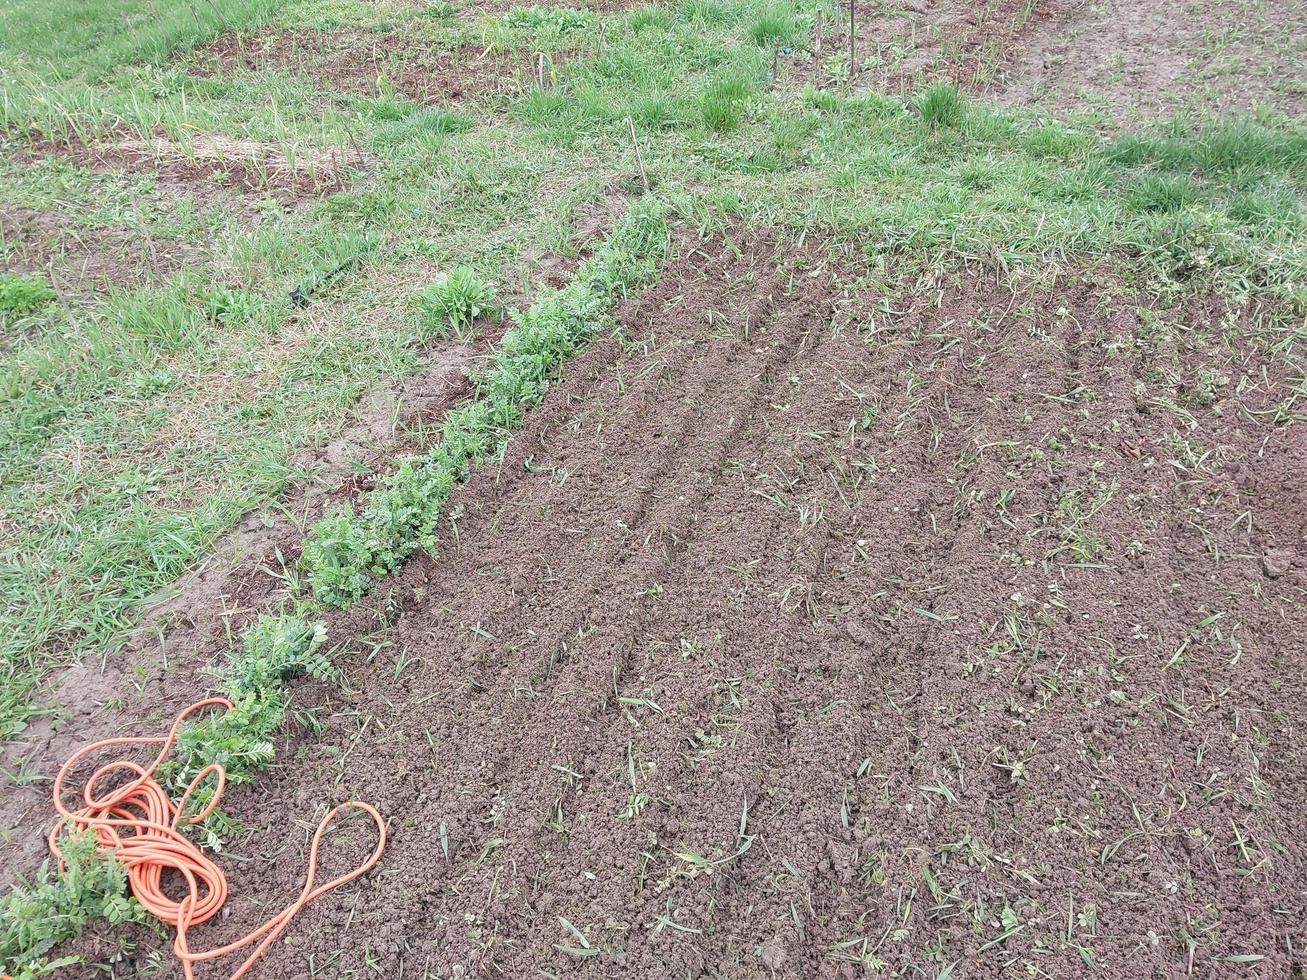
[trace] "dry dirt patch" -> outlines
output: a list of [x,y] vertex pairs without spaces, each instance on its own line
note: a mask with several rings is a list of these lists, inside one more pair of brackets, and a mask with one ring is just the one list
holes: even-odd
[[340,190],[346,185],[350,168],[366,167],[368,159],[356,151],[323,151],[307,147],[289,147],[197,133],[184,145],[159,135],[146,140],[126,138],[85,145],[72,144],[68,149],[77,163],[95,169],[119,169],[134,173],[152,173],[170,185],[195,189],[202,194],[204,188],[228,189],[247,194],[272,194],[289,203],[310,200]]
[[187,250],[173,242],[146,243],[137,231],[123,226],[82,227],[71,225],[58,215],[17,206],[0,204],[0,239],[4,241],[3,265],[4,271],[20,273],[38,272],[47,275],[55,289],[64,294],[86,295],[108,286],[128,288],[169,273],[185,263]]
[[1302,115],[1307,89],[1307,6],[1295,0],[1259,0],[1250,4],[1220,3],[1175,3],[1164,0],[1084,0],[1078,3],[1055,3],[1055,15],[1043,19],[1014,54],[1005,72],[1005,102],[1035,104],[1063,111],[1100,107],[1115,121],[1124,122],[1173,113],[1183,107],[1214,112],[1245,110],[1260,102],[1293,117]]
[[[204,78],[239,70],[254,71],[271,69],[296,72],[312,79],[318,86],[356,95],[378,95],[385,85],[402,97],[425,104],[455,103],[482,94],[516,91],[529,82],[533,71],[533,55],[529,52],[504,52],[477,45],[465,45],[453,51],[440,50],[420,38],[399,34],[372,36],[345,31],[267,30],[248,37],[230,32],[197,52],[191,73]],[[553,56],[556,63],[565,57],[556,51]]]
[[[1246,340],[1222,340],[1223,309],[1195,307],[1176,331],[1129,299],[1075,282],[1033,293],[966,276],[890,302],[852,287],[816,252],[777,259],[773,242],[744,238],[734,245],[689,243],[662,283],[621,311],[627,341],[603,340],[579,357],[497,466],[479,472],[452,500],[440,559],[419,558],[369,600],[329,625],[362,656],[346,662],[347,693],[303,682],[295,699],[332,723],[321,738],[288,731],[275,769],[231,803],[253,835],[234,849],[278,859],[232,866],[232,918],[205,930],[207,943],[245,932],[258,913],[295,891],[307,833],[286,831],[286,816],[352,796],[371,800],[393,819],[383,873],[320,900],[270,954],[269,973],[291,977],[313,962],[385,973],[636,976],[855,977],[877,962],[906,975],[962,959],[970,976],[998,976],[1029,961],[1052,975],[1081,975],[1087,955],[1112,976],[1217,975],[1237,956],[1257,955],[1268,976],[1290,976],[1305,941],[1299,909],[1307,875],[1301,648],[1307,636],[1307,541],[1296,478],[1307,462],[1302,426],[1277,427],[1268,413],[1296,378]],[[345,867],[369,841],[344,833],[333,866]]]
[[[906,92],[935,81],[953,81],[973,91],[997,93],[1007,104],[1036,105],[1062,112],[1101,109],[1117,124],[1170,114],[1184,107],[1214,111],[1244,110],[1259,102],[1291,115],[1300,114],[1306,94],[1307,8],[1290,0],[1259,0],[1255,5],[1174,3],[1164,0],[908,0],[902,3],[858,3],[858,61],[871,60],[860,76],[860,86]],[[841,16],[837,46],[847,38],[847,10]]]
[[357,171],[369,168],[373,159],[358,150],[322,150],[312,146],[278,145],[196,132],[183,144],[158,133],[148,138],[118,133],[96,142],[73,140],[53,141],[38,137],[13,151],[22,154],[59,156],[86,170],[97,172],[122,172],[150,177],[164,193],[189,196],[200,209],[217,206],[257,221],[259,198],[272,196],[289,208],[299,206],[345,188]]
[[[991,0],[982,4],[965,0],[907,0],[901,3],[884,3],[860,0],[855,5],[857,88],[906,93],[935,81],[953,81],[975,90],[988,90],[994,83],[998,72],[1040,21],[1052,14],[1052,4],[1024,0]],[[825,39],[825,50],[843,52],[847,50],[849,24],[847,3]]]

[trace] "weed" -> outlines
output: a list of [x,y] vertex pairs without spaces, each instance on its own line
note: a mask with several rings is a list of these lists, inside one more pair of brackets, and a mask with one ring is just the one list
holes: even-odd
[[552,7],[530,6],[510,8],[503,16],[502,23],[507,27],[514,29],[562,34],[592,30],[595,20],[595,15],[589,11],[568,7]]
[[700,94],[700,108],[704,123],[709,130],[716,132],[730,131],[738,127],[753,93],[753,86],[739,75],[726,75],[712,79]]
[[768,50],[778,47],[794,47],[800,32],[800,28],[792,9],[772,4],[760,11],[749,28],[749,37],[756,44]]
[[932,129],[955,128],[961,125],[966,113],[966,101],[960,90],[954,83],[935,83],[914,100],[914,104],[923,122]]
[[38,275],[21,275],[3,272],[0,276],[0,316],[22,316],[33,312],[53,302],[56,298],[56,294],[43,277]]
[[203,294],[201,300],[206,314],[211,320],[226,326],[242,325],[254,319],[261,309],[263,304],[261,297],[248,291],[220,285]]
[[471,329],[475,320],[483,314],[496,312],[494,287],[485,281],[473,268],[461,266],[441,277],[419,294],[418,303],[423,337],[445,337],[452,331],[459,339],[465,342],[471,339]]
[[0,963],[9,965],[16,980],[24,980],[45,975],[53,969],[78,962],[75,958],[46,963],[41,958],[59,944],[76,936],[84,924],[95,918],[103,917],[115,924],[146,921],[146,913],[127,892],[127,874],[115,860],[103,860],[98,854],[95,835],[90,832],[61,840],[64,868],[58,872],[49,858],[42,864],[32,884],[16,886],[0,903]]

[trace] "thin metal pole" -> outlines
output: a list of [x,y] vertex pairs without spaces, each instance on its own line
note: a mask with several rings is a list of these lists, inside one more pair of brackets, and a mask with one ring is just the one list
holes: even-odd
[[851,80],[857,71],[856,64],[856,31],[855,8],[855,0],[849,0],[849,76]]

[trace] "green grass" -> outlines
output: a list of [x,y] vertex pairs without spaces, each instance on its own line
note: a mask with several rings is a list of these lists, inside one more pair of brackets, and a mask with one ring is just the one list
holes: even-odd
[[[1008,273],[1099,262],[1164,302],[1211,291],[1300,311],[1307,305],[1307,232],[1302,219],[1307,157],[1302,127],[1269,119],[1183,119],[1115,139],[1044,117],[1006,112],[949,87],[931,87],[916,100],[767,80],[776,45],[801,45],[813,4],[691,0],[612,15],[530,7],[497,18],[341,0],[304,0],[285,6],[227,0],[154,9],[146,0],[82,4],[0,0],[7,30],[0,31],[0,122],[15,153],[0,153],[0,203],[55,217],[54,252],[117,236],[137,244],[120,261],[138,276],[105,291],[79,280],[70,258],[55,301],[33,279],[0,279],[0,740],[14,736],[42,703],[33,686],[68,661],[109,652],[129,634],[141,606],[210,554],[215,541],[246,512],[276,499],[301,474],[290,460],[346,425],[359,395],[417,369],[421,344],[445,331],[459,333],[501,302],[517,310],[509,336],[478,381],[479,404],[453,414],[440,444],[468,450],[458,461],[425,454],[385,475],[373,496],[311,528],[303,562],[314,608],[350,603],[418,548],[432,547],[435,516],[466,462],[493,450],[541,395],[559,359],[537,339],[572,343],[592,299],[639,287],[645,271],[593,265],[586,289],[537,295],[533,274],[541,256],[577,254],[572,236],[580,211],[614,193],[643,189],[625,118],[635,123],[654,200],[704,227],[731,218],[829,241],[877,273],[984,261]],[[267,20],[273,26],[350,30],[362,47],[400,30],[441,51],[487,43],[505,50],[568,52],[543,90],[523,76],[518,87],[472,95],[458,106],[415,104],[391,93],[333,93],[319,76],[284,70],[204,78],[187,75],[184,51],[229,24],[248,28]],[[166,137],[181,154],[219,138],[255,147],[272,173],[278,161],[343,168],[341,192],[288,207],[271,194],[221,196],[217,180],[203,180],[193,196],[162,187],[154,174],[89,171],[27,142],[31,132],[89,140]],[[271,632],[245,651],[270,676],[306,667]],[[300,308],[289,297],[351,259]],[[75,17],[93,18],[82,35],[51,28]],[[250,732],[266,734],[277,713],[244,719]],[[152,271],[148,251],[185,259]],[[1291,335],[1278,353],[1294,365],[1301,355]]]
[[134,61],[154,62],[206,40],[222,29],[247,27],[267,17],[278,5],[269,0],[206,0],[202,2],[146,3],[136,0],[46,0],[37,4],[26,0],[0,0],[0,59],[6,63],[5,75],[25,68],[51,79],[65,79],[82,75],[94,78],[121,64]]

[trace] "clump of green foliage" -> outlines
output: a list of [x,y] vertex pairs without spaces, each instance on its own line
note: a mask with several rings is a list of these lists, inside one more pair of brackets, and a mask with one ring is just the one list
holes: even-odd
[[5,273],[0,275],[0,315],[21,316],[31,313],[56,300],[56,293],[42,276],[34,274],[24,275]]
[[541,32],[552,32],[558,34],[573,33],[592,29],[596,21],[596,15],[590,11],[569,7],[546,7],[534,5],[532,6],[511,8],[503,15],[502,22],[506,27]]
[[493,286],[485,281],[476,270],[461,265],[443,276],[420,293],[418,299],[419,313],[424,336],[445,337],[451,332],[465,342],[471,338],[473,322],[483,314],[497,311],[496,292]]
[[202,294],[200,298],[204,311],[210,320],[225,325],[239,325],[253,320],[258,314],[263,304],[261,297],[250,291],[221,284]]
[[792,7],[773,5],[764,8],[760,11],[749,28],[749,37],[755,44],[768,49],[784,46],[793,47],[800,34],[801,26]]
[[78,962],[75,957],[46,961],[42,958],[55,947],[75,937],[88,921],[102,916],[114,924],[146,921],[146,912],[128,893],[126,872],[116,860],[104,860],[97,852],[97,840],[92,832],[65,837],[60,845],[65,866],[61,873],[53,859],[44,861],[31,884],[18,884],[0,903],[0,966],[16,980],[32,980]]
[[965,116],[966,108],[966,100],[957,85],[950,83],[937,83],[926,89],[914,102],[921,116],[922,121],[932,129],[955,128],[961,124]]
[[[325,680],[335,679],[336,672],[324,650],[327,632],[323,623],[306,621],[289,613],[260,615],[244,634],[242,647],[229,655],[226,664],[216,670],[218,691],[232,701],[232,709],[195,720],[182,728],[163,777],[175,790],[183,790],[194,774],[210,764],[223,765],[229,781],[237,783],[250,780],[258,770],[269,763],[275,754],[270,738],[286,713],[285,683],[290,677],[306,674]],[[204,793],[196,793],[195,802],[202,807]]]
[[754,85],[742,76],[729,74],[712,79],[703,89],[700,96],[700,107],[704,123],[709,130],[716,132],[730,131],[738,127],[754,91]]

